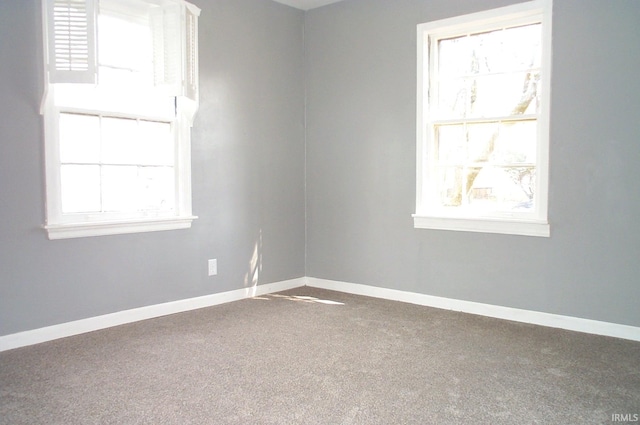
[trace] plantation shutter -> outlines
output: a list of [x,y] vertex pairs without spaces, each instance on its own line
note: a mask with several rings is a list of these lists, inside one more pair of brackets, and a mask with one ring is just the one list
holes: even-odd
[[196,102],[198,101],[198,19],[200,10],[191,5],[187,5],[186,10],[185,31],[186,35],[185,82],[185,91],[184,95],[188,98]]
[[156,86],[164,86],[173,96],[182,96],[194,101],[198,100],[198,56],[197,33],[197,21],[200,11],[197,7],[185,2],[176,2],[154,9],[151,13],[151,21],[153,36],[154,62],[154,78]]
[[95,35],[96,27],[96,0],[44,0],[46,9],[47,65],[49,83],[95,83],[97,70],[96,61],[96,39]]
[[180,4],[174,3],[161,7],[154,8],[151,13],[151,19],[153,43],[154,79],[156,86],[165,86],[171,95],[178,95],[180,86],[181,66],[181,55]]

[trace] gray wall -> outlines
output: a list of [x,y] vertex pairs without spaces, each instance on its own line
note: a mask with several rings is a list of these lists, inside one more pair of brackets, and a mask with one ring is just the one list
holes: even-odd
[[[304,131],[303,12],[266,0],[193,0],[202,10],[200,22],[200,60],[201,106],[192,135],[193,209],[200,218],[187,230],[48,241],[45,232],[42,121],[38,111],[43,86],[40,0],[0,0],[0,189],[0,336],[7,334],[143,306],[241,288],[254,283],[254,268],[259,268],[258,285],[304,276]],[[218,258],[219,276],[207,277],[207,258]],[[251,262],[257,246],[258,266]]]
[[418,23],[510,4],[515,0],[350,0],[308,12],[306,19],[307,136],[307,275],[465,300],[640,326],[640,166],[640,3],[636,0],[558,0],[554,1],[552,103],[550,151],[550,206],[551,238],[543,238],[414,229],[411,216],[415,207],[415,139],[416,27]]
[[[413,229],[411,216],[415,206],[415,27],[417,23],[508,4],[517,0],[349,0],[305,13],[267,0],[194,0],[203,10],[200,22],[201,107],[193,131],[193,207],[199,218],[189,230],[49,241],[41,227],[44,221],[44,193],[42,124],[38,110],[42,89],[42,56],[39,0],[0,0],[0,185],[0,336],[7,334],[142,306],[252,286],[256,267],[259,285],[306,275],[486,303],[640,326],[640,234],[637,217],[640,213],[640,140],[640,80],[635,76],[640,68],[640,4],[634,0],[556,0],[554,13],[550,212],[552,238],[540,238]],[[218,258],[219,276],[206,277],[206,259]],[[256,249],[259,265],[251,264]],[[305,100],[307,125],[305,162]]]

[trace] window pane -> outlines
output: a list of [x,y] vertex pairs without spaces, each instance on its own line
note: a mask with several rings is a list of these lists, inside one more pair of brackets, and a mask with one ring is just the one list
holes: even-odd
[[174,170],[170,167],[140,167],[139,183],[141,207],[146,210],[160,210],[162,211],[173,210],[175,205],[175,195]]
[[467,116],[482,117],[516,115],[528,113],[533,113],[537,111],[539,85],[538,80],[539,76],[537,72],[521,72],[517,73],[482,76],[478,77],[471,81],[470,86],[471,99],[470,106]]
[[60,155],[62,163],[98,163],[100,156],[100,130],[99,117],[88,115],[61,113],[59,122],[60,140]]
[[100,167],[97,165],[61,165],[61,193],[62,209],[63,213],[99,212],[101,208],[100,189]]
[[438,87],[438,101],[437,106],[432,112],[435,117],[442,119],[453,118],[476,118],[530,114],[537,113],[539,106],[539,93],[540,87],[538,71],[527,72],[509,73],[494,75],[487,75],[464,79],[460,78],[456,79],[442,78]]
[[[534,208],[534,201],[536,181],[536,171],[535,167],[510,167],[504,168],[504,172],[509,176],[512,181],[522,192],[515,191],[515,195],[513,200],[515,203],[511,205],[512,210],[522,211],[531,210]],[[516,195],[522,195],[519,197]]]
[[471,80],[463,78],[449,79],[451,78],[442,78],[438,87],[438,102],[437,106],[431,113],[439,118],[463,118],[468,116],[471,110]]
[[467,143],[468,161],[473,162],[486,162],[490,160],[495,147],[499,132],[499,125],[496,123],[481,123],[477,124],[471,124],[467,125]]
[[451,75],[466,76],[484,73],[488,71],[487,63],[490,56],[500,54],[500,45],[491,42],[493,38],[492,36],[496,31],[483,33],[443,40],[438,44],[441,50],[439,70],[442,75]]
[[532,210],[533,204],[535,181],[535,167],[488,167],[439,167],[437,173],[437,191],[441,206],[448,207],[459,207],[463,206],[478,213],[485,212],[496,212],[525,211]]
[[139,138],[138,143],[141,153],[140,164],[149,165],[161,165],[174,166],[174,145],[171,124],[169,123],[145,121],[139,121]]
[[139,210],[139,202],[137,186],[138,181],[138,167],[134,166],[103,166],[102,171],[103,205],[104,211],[117,212],[130,212]]
[[437,146],[437,159],[440,164],[461,165],[488,162],[500,165],[525,164],[534,164],[536,160],[537,138],[537,124],[535,120],[528,120],[519,122],[487,123],[444,125],[435,127]]
[[105,211],[119,212],[148,211],[166,211],[173,210],[175,205],[175,179],[173,167],[149,167],[127,166],[104,166],[102,170],[103,188],[103,203]]
[[438,145],[438,160],[442,163],[446,163],[462,165],[469,165],[473,163],[494,161],[496,148],[500,139],[500,123],[477,123],[475,124],[463,124],[436,126],[436,133]]
[[462,124],[458,125],[452,125],[436,126],[436,133],[437,146],[438,150],[437,157],[440,163],[444,163],[463,164],[467,159],[467,137],[465,133],[465,126]]
[[[144,16],[137,16],[135,20],[128,19],[123,16],[111,16],[101,12],[98,18],[98,60],[101,67],[100,84],[120,85],[124,84],[131,85],[135,82],[151,85],[153,80],[153,52],[150,26],[148,20],[142,19]],[[126,71],[123,72],[102,73],[103,69]]]
[[541,25],[539,24],[525,26],[487,32],[470,36],[469,46],[472,51],[469,55],[474,63],[472,67],[475,73],[494,73],[509,72],[540,67]]
[[537,155],[537,122],[534,120],[519,122],[509,122],[500,124],[500,132],[492,156],[493,162],[504,164],[513,164],[522,163],[535,164]]
[[440,199],[440,205],[445,206],[459,206],[462,204],[463,190],[463,169],[460,167],[438,167],[437,172],[436,179],[438,195]]
[[[486,167],[478,170],[474,170],[468,174],[470,186],[469,195],[469,204],[473,207],[481,210],[502,211],[525,211],[533,208],[533,203],[535,172],[534,167]],[[473,176],[474,172],[478,174]]]
[[526,26],[499,30],[442,40],[438,41],[438,115],[443,118],[484,117],[531,113],[538,112],[538,86],[541,51],[541,24]]
[[136,164],[140,156],[138,140],[138,124],[136,120],[131,119],[109,118],[102,118],[102,139],[103,143],[102,150],[102,159],[104,163],[111,164]]
[[463,125],[465,124],[436,126],[437,156],[439,163],[460,164],[482,162],[491,162],[504,165],[523,163],[532,164],[536,162],[537,136],[537,124],[535,120],[528,120],[519,122],[485,123]]
[[453,77],[470,75],[519,71],[539,68],[541,55],[541,24],[534,24],[525,26],[491,31],[464,36],[438,40],[439,75]]
[[473,58],[473,48],[470,44],[470,38],[465,36],[439,40],[438,45],[439,53],[438,57],[439,61],[439,74],[443,76],[455,77],[458,76],[464,76],[470,74],[472,70]]

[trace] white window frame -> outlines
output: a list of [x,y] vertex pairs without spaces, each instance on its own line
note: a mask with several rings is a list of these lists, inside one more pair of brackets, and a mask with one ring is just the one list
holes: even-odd
[[[549,133],[551,58],[551,34],[552,0],[536,0],[515,5],[417,25],[417,155],[416,212],[413,216],[415,228],[550,237],[550,227],[548,216]],[[431,41],[463,34],[490,29],[516,23],[523,24],[540,22],[542,26],[542,49],[541,66],[540,109],[537,118],[538,131],[536,173],[537,182],[534,197],[535,212],[526,214],[510,213],[486,215],[472,215],[467,211],[443,212],[430,185],[432,180],[431,173],[435,163],[435,140],[430,119],[430,76],[434,74],[433,66],[435,61],[428,56],[434,53]]]
[[[44,227],[50,239],[58,239],[191,228],[192,220],[198,218],[192,214],[191,183],[191,158],[190,135],[194,117],[198,107],[198,97],[197,18],[200,12],[198,8],[182,0],[162,0],[161,4],[180,9],[180,36],[175,38],[175,33],[165,39],[181,58],[170,65],[178,68],[165,73],[173,78],[170,82],[162,75],[156,77],[169,95],[175,96],[175,115],[155,115],[132,111],[111,110],[93,107],[91,100],[83,107],[62,104],[56,98],[57,85],[66,83],[93,84],[97,81],[96,34],[97,0],[42,0],[43,14],[45,70],[45,89],[41,109],[44,120],[45,172],[46,182],[46,223]],[[99,213],[65,214],[62,210],[61,169],[59,131],[59,118],[61,113],[81,113],[122,118],[159,121],[171,123],[175,144],[175,174],[176,200],[174,209],[169,213]],[[67,69],[64,60],[59,61],[53,35],[52,5],[86,4],[86,31],[79,52],[87,52],[79,67]]]

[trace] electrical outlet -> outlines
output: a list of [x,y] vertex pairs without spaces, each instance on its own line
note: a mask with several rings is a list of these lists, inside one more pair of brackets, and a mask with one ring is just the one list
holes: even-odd
[[208,262],[208,275],[210,276],[217,275],[217,259],[209,259]]

